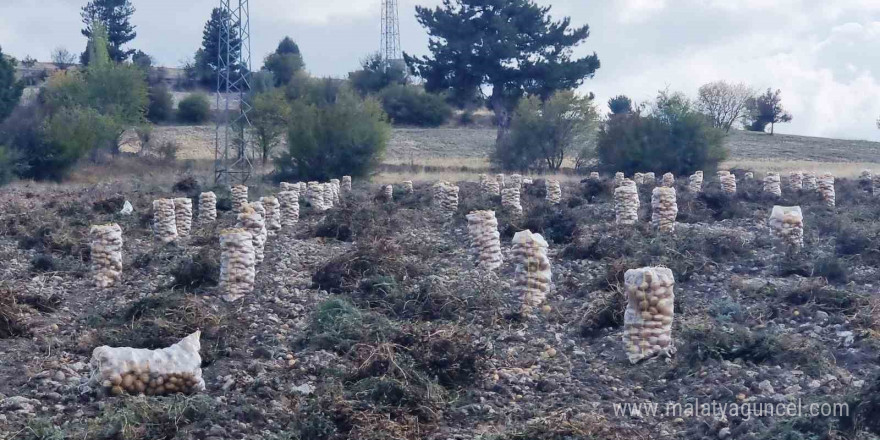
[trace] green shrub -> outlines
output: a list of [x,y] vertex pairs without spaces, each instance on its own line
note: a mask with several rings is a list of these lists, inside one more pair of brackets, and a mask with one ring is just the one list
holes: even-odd
[[205,122],[209,119],[211,110],[208,96],[202,93],[197,93],[188,96],[180,101],[178,105],[178,117],[179,121],[189,123],[200,124]]
[[512,119],[510,135],[505,142],[498,143],[492,155],[492,161],[504,170],[520,171],[548,169],[557,170],[562,166],[566,158],[576,155],[582,156],[582,161],[587,160],[591,144],[597,123],[597,112],[589,97],[581,97],[570,91],[562,91],[555,94],[544,103],[537,97],[531,97],[520,102]]
[[12,63],[2,52],[2,48],[0,48],[0,122],[10,115],[14,109],[18,104],[20,98],[24,87],[22,83],[16,80],[15,76],[14,61]]
[[149,104],[146,116],[148,120],[154,123],[159,123],[171,120],[174,114],[173,101],[173,97],[168,88],[162,85],[150,88],[149,93]]
[[393,85],[381,91],[380,96],[383,108],[394,123],[431,127],[439,126],[446,122],[452,115],[452,109],[440,96],[427,93],[419,87],[402,85]]
[[407,75],[406,66],[401,64],[394,64],[390,66],[386,66],[381,54],[375,53],[361,61],[362,69],[349,73],[349,80],[353,88],[363,96],[372,93],[376,93],[389,86],[395,84],[406,84],[407,80]]
[[18,173],[18,165],[20,159],[17,152],[2,145],[0,145],[0,185],[5,185],[15,178]]
[[705,117],[694,110],[686,98],[661,92],[651,112],[646,115],[637,112],[611,115],[600,130],[597,148],[600,168],[610,172],[621,171],[629,175],[635,172],[654,172],[659,174],[670,172],[676,175],[687,175],[699,170],[712,171],[726,156],[726,151],[723,147],[723,132],[713,127]]
[[71,166],[79,159],[91,152],[98,152],[102,151],[115,152],[117,148],[117,137],[121,130],[120,124],[114,118],[98,113],[95,109],[74,107],[63,109],[47,119],[44,127],[46,140],[56,151],[60,173],[52,178],[62,178],[66,167]]
[[349,92],[340,92],[335,103],[322,105],[308,104],[300,100],[292,104],[291,121],[288,130],[288,150],[275,159],[277,179],[295,181],[327,180],[340,175],[350,175],[355,178],[367,176],[378,163],[390,137],[390,128],[378,102],[373,99],[361,100]]

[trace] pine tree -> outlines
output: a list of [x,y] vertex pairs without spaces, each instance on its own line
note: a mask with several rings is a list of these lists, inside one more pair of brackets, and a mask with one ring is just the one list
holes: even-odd
[[[196,70],[199,75],[198,81],[206,86],[213,87],[217,86],[217,76],[219,71],[220,59],[229,60],[232,76],[240,75],[243,67],[236,63],[239,58],[241,42],[239,28],[233,22],[229,13],[219,8],[213,8],[210,20],[204,26],[202,47],[196,54],[195,60]],[[231,52],[228,51],[225,44],[221,49],[219,42],[221,31],[224,27],[224,22],[229,34]]]
[[12,113],[13,109],[17,106],[23,90],[23,85],[15,79],[14,70],[14,60],[8,58],[2,52],[2,48],[0,48],[0,123]]
[[[111,60],[118,63],[125,61],[136,51],[132,49],[123,49],[122,46],[131,41],[136,37],[135,27],[129,21],[135,10],[130,0],[90,0],[81,12],[82,20],[86,27],[81,31],[84,36],[90,39],[96,22],[102,23],[106,29],[109,55]],[[89,63],[88,48],[81,57],[81,62],[85,65]]]
[[512,112],[523,95],[536,95],[545,100],[556,91],[576,88],[587,78],[592,77],[601,64],[596,54],[577,59],[572,59],[572,49],[589,38],[589,26],[572,28],[569,18],[553,22],[549,15],[550,7],[540,7],[531,0],[445,0],[441,6],[434,9],[417,6],[416,17],[429,32],[431,57],[416,58],[405,54],[405,59],[414,72],[426,80],[426,89],[432,92],[447,91],[462,104],[478,95],[482,86],[490,86],[492,91],[489,102],[499,124],[497,143],[502,142],[509,129]]

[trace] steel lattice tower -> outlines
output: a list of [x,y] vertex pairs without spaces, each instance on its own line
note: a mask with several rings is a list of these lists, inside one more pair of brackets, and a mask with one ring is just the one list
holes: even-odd
[[216,100],[218,109],[224,113],[217,121],[215,145],[215,183],[228,185],[247,182],[253,170],[254,152],[251,125],[248,115],[252,107],[244,99],[250,88],[251,54],[250,43],[249,0],[220,0],[220,9],[228,19],[223,21],[218,37],[218,56],[217,63],[218,71]]
[[386,66],[391,63],[402,59],[402,55],[400,41],[400,31],[398,9],[398,0],[382,0],[381,27],[381,33],[380,54]]

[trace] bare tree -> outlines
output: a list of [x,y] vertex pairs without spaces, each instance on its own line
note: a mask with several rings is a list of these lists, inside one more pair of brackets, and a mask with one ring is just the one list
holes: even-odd
[[52,62],[60,69],[65,70],[75,63],[77,56],[70,52],[66,48],[62,47],[58,47],[52,51],[51,56]]
[[722,81],[715,81],[699,87],[697,105],[699,110],[710,118],[714,127],[728,131],[744,112],[748,101],[755,97],[755,90],[742,83],[733,84]]

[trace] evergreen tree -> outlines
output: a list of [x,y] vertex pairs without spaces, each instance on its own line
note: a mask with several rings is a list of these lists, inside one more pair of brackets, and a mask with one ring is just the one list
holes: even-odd
[[747,112],[744,118],[744,124],[748,130],[762,132],[766,130],[766,126],[770,125],[771,129],[770,134],[774,133],[775,123],[786,123],[792,121],[792,116],[788,111],[783,108],[781,101],[781,90],[772,91],[769,87],[766,92],[756,98],[749,99],[747,102]]
[[[129,21],[135,10],[130,0],[90,0],[81,12],[82,20],[86,27],[81,31],[84,36],[90,39],[96,22],[102,23],[106,29],[110,59],[117,63],[125,61],[136,51],[132,49],[123,49],[122,46],[131,41],[136,37],[135,27]],[[85,66],[89,61],[87,48],[80,59]]]
[[0,48],[0,123],[9,116],[17,105],[21,96],[23,89],[23,85],[15,79],[14,70],[14,60],[6,57],[2,52],[2,48]]
[[296,73],[303,70],[305,66],[298,46],[290,37],[285,37],[279,44],[275,52],[266,58],[264,64],[264,69],[273,73],[275,82],[275,86],[282,86],[290,83]]
[[107,67],[110,63],[108,36],[104,25],[97,21],[93,26],[87,49],[90,68],[102,68]]
[[[220,59],[229,60],[232,76],[239,76],[243,69],[237,62],[240,56],[240,46],[241,42],[239,28],[233,22],[229,13],[219,8],[213,8],[210,20],[204,26],[202,48],[195,54],[195,70],[198,76],[197,80],[205,86],[213,87],[217,86],[217,77],[220,66]],[[224,23],[229,32],[230,46],[234,51],[228,51],[226,45],[221,48],[219,42],[221,31],[224,27]]]
[[531,0],[446,0],[436,9],[416,7],[416,17],[429,32],[431,57],[414,58],[405,53],[405,59],[415,73],[426,80],[426,89],[430,92],[446,91],[461,100],[478,95],[480,88],[485,85],[491,87],[489,105],[495,113],[499,125],[497,143],[503,141],[509,129],[512,113],[521,97],[529,93],[547,99],[557,90],[572,89],[580,85],[585,78],[592,77],[601,64],[595,53],[580,59],[572,59],[572,49],[589,37],[589,26],[571,28],[570,17],[556,22],[549,17],[550,7],[540,7]]
[[610,111],[612,115],[627,114],[633,112],[633,108],[631,99],[624,95],[619,95],[612,98],[608,102],[608,106]]

